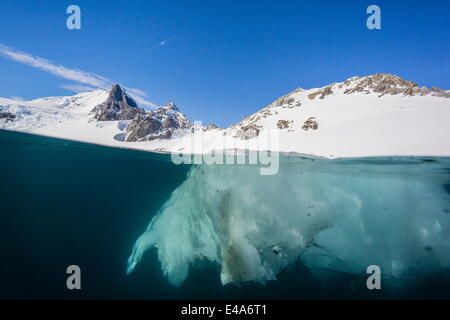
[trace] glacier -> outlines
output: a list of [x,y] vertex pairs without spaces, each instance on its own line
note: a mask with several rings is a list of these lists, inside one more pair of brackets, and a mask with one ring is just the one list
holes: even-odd
[[199,262],[208,261],[219,266],[222,284],[256,282],[263,283],[276,279],[278,274],[299,260],[313,271],[317,277],[322,277],[321,269],[354,274],[363,274],[369,265],[380,265],[383,278],[406,280],[427,273],[448,271],[450,264],[450,196],[448,191],[450,158],[423,159],[410,157],[396,158],[315,159],[280,154],[280,166],[278,174],[270,176],[260,175],[259,165],[192,165],[185,181],[173,192],[168,200],[152,218],[146,230],[136,241],[128,261],[128,273],[132,272],[149,248],[156,248],[163,273],[172,285],[179,287],[188,276],[190,268]]

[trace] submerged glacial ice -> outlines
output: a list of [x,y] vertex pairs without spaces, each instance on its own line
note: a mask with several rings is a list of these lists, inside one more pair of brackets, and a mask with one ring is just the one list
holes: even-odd
[[383,277],[405,279],[422,274],[444,271],[450,267],[450,197],[444,186],[449,183],[450,158],[441,158],[424,160],[415,158],[379,158],[336,160],[311,159],[280,155],[280,167],[277,175],[267,176],[261,175],[258,165],[196,165],[191,168],[186,179],[171,195],[151,221],[147,229],[137,240],[128,261],[128,272],[132,272],[147,250],[156,247],[161,267],[171,284],[178,286],[184,281],[195,263],[206,260],[219,265],[222,283],[264,282],[276,279],[278,274],[299,259],[312,270],[330,270],[357,274],[364,273],[369,265],[379,265]]

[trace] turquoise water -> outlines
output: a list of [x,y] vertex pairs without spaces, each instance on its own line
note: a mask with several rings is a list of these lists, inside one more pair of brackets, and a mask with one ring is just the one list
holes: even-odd
[[[280,172],[275,176],[260,176],[253,166],[202,166],[174,165],[166,155],[111,148],[0,130],[1,200],[0,229],[0,299],[94,298],[133,299],[277,299],[440,298],[450,298],[450,279],[448,271],[450,200],[450,158],[390,158],[338,160],[316,160],[294,157],[281,157]],[[223,216],[232,217],[231,230],[242,229],[250,245],[256,247],[275,243],[290,257],[280,262],[261,249],[260,262],[271,272],[275,272],[277,281],[263,280],[268,274],[251,274],[258,279],[238,284],[222,284],[223,262],[216,254],[224,234],[213,208]],[[379,264],[388,274],[382,279],[383,290],[368,291],[363,267],[370,263]],[[287,231],[291,228],[313,234],[314,240],[305,252],[297,252]],[[82,272],[82,291],[66,290],[66,267],[73,264],[80,265]],[[132,272],[127,274],[129,259],[137,245],[143,251]],[[210,220],[214,231],[202,231],[199,221]],[[308,220],[319,216],[325,222],[319,228]],[[251,251],[243,251],[249,254],[242,258],[246,265],[252,264]],[[143,245],[136,242],[141,236],[150,240]],[[153,218],[155,227],[146,231]],[[242,220],[234,223],[238,211]],[[232,241],[242,241],[238,233]],[[296,219],[299,214],[304,214],[304,220]]]

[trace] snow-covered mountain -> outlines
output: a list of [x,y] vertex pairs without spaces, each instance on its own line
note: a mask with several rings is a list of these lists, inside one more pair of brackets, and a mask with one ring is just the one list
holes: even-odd
[[390,74],[376,74],[368,77],[354,77],[340,83],[336,83],[320,88],[306,90],[299,88],[281,98],[226,130],[226,134],[243,139],[251,139],[268,130],[279,130],[279,151],[304,153],[328,157],[370,156],[381,155],[450,155],[450,127],[447,122],[450,117],[450,91],[434,88],[420,87],[415,83]]
[[[213,150],[232,149],[258,150],[263,149],[284,152],[292,152],[332,158],[341,157],[384,156],[450,156],[450,127],[448,123],[450,116],[450,91],[436,88],[429,89],[390,74],[376,74],[369,76],[352,78],[320,88],[306,90],[300,88],[284,96],[240,122],[225,129],[220,129],[213,125],[205,126],[195,125],[185,117],[173,103],[153,111],[147,111],[138,107],[120,86],[116,85],[109,91],[101,90],[78,94],[71,97],[55,97],[24,101],[0,98],[0,128],[27,132],[93,143],[152,151],[196,153],[205,153]],[[267,136],[277,139],[267,146]]]
[[[0,98],[0,111],[4,114],[11,114],[15,117],[7,117],[0,123],[0,127],[4,129],[51,135],[52,128],[56,130],[61,123],[82,122],[76,120],[84,120],[95,106],[99,105],[107,99],[109,92],[97,89],[97,91],[82,93],[73,96],[61,97],[50,97],[37,99],[29,101],[25,101],[12,99]],[[60,137],[66,137],[63,133]]]
[[[360,93],[364,95],[377,94],[379,99],[385,95],[401,95],[402,97],[425,96],[429,96],[450,98],[450,91],[446,91],[438,88],[427,89],[426,87],[420,87],[415,83],[390,74],[377,74],[367,77],[353,77],[341,83],[335,83],[319,89],[305,90],[299,88],[289,94],[282,97],[263,109],[248,117],[239,123],[231,127],[231,132],[244,139],[249,139],[258,135],[259,131],[270,128],[275,129],[277,128],[281,130],[286,129],[291,132],[296,131],[294,123],[301,127],[304,131],[319,129],[318,122],[315,116],[308,117],[302,116],[305,110],[308,106],[317,104],[319,108],[326,106],[328,101],[322,103],[320,100],[329,99],[334,97],[355,95],[359,98],[356,94]],[[285,120],[278,116],[280,112],[286,115]],[[354,102],[353,97],[347,97],[348,102]],[[338,113],[343,113],[344,106],[339,108]],[[298,123],[298,120],[304,120],[304,123]],[[404,99],[405,103],[412,101]],[[334,113],[330,111],[328,115],[330,116]],[[314,103],[313,100],[319,100],[319,102]],[[382,103],[386,100],[378,100]],[[285,113],[283,109],[288,109]],[[368,103],[372,101],[367,99]]]
[[170,139],[175,130],[189,129],[194,125],[179,110],[174,103],[170,103],[165,106],[153,111],[149,111],[138,107],[137,103],[132,99],[121,86],[115,83],[109,91],[103,90],[83,93],[67,97],[51,97],[27,101],[0,98],[0,128],[44,135],[106,145],[128,147],[127,142],[144,141],[156,139]]

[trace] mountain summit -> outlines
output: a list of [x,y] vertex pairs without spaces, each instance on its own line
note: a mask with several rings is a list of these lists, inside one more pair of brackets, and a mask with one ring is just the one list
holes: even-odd
[[111,89],[107,100],[103,103],[95,107],[91,112],[96,120],[102,121],[123,120],[129,120],[133,119],[136,115],[145,113],[145,110],[138,107],[136,103],[125,91],[119,84],[114,84]]
[[358,92],[366,93],[377,93],[380,97],[387,94],[390,95],[397,95],[412,96],[419,95],[423,96],[428,94],[450,98],[450,92],[437,88],[433,88],[429,89],[425,87],[419,87],[418,83],[406,80],[398,76],[384,73],[383,73],[362,77],[353,77],[337,84],[333,84],[311,94],[309,98],[314,99],[318,94],[322,100],[325,96],[333,93],[333,89],[344,89],[343,94],[350,94]]

